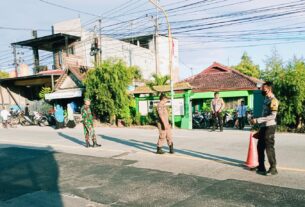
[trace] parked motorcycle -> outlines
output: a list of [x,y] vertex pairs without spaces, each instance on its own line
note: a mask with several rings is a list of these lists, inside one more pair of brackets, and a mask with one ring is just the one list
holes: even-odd
[[210,120],[208,118],[207,114],[203,113],[195,113],[194,115],[193,113],[192,121],[193,129],[205,129],[210,127]]

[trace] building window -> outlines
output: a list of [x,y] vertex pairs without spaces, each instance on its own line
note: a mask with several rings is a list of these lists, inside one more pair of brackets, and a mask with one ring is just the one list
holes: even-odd
[[68,46],[68,52],[66,53],[73,55],[75,54],[75,50],[74,46],[70,46],[69,48]]

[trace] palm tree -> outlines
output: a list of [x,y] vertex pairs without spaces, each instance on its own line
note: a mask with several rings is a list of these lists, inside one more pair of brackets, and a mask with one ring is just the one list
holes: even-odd
[[154,90],[153,87],[156,86],[168,85],[170,80],[170,76],[166,75],[164,76],[156,74],[154,74],[152,75],[153,79],[153,80],[147,82],[146,85],[150,87],[153,91]]

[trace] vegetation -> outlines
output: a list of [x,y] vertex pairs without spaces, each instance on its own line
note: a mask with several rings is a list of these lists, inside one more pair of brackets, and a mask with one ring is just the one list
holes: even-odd
[[251,59],[246,52],[244,52],[241,58],[241,62],[237,65],[232,67],[235,69],[246,75],[257,78],[261,77],[260,76],[260,72],[259,65],[255,65]]
[[51,93],[52,91],[53,90],[49,87],[43,87],[39,93],[39,98],[41,99],[45,99],[45,94]]
[[8,78],[9,77],[9,73],[8,73],[4,71],[0,71],[0,79],[3,78]]
[[278,54],[276,50],[273,50],[272,55],[266,59],[266,70],[262,74],[262,78],[267,81],[272,81],[274,85],[274,90],[275,96],[279,99],[280,103],[278,117],[278,123],[281,129],[285,129],[291,130],[298,129],[299,132],[304,125],[305,115],[304,111],[305,103],[305,64],[304,59],[299,58],[295,57],[286,64],[284,64],[282,58]]
[[127,89],[134,79],[140,79],[140,73],[138,67],[129,67],[121,60],[113,59],[109,59],[100,64],[97,64],[94,69],[88,71],[88,73],[84,82],[86,89],[85,96],[90,99],[92,103],[92,107],[93,111],[100,120],[110,122],[112,123],[120,118],[128,127],[133,121],[132,112],[134,116],[136,116],[135,109],[135,104],[133,99],[128,93]]

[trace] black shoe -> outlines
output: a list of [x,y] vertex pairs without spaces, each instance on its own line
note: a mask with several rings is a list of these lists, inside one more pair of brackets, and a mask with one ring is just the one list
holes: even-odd
[[272,175],[277,175],[278,173],[277,169],[275,168],[270,168],[267,172],[267,174]]
[[165,153],[162,149],[161,147],[157,147],[157,151],[156,154],[164,154]]
[[91,146],[89,141],[86,141],[86,148],[92,147],[92,144]]
[[263,170],[257,169],[256,173],[262,175],[266,176],[267,175],[267,171],[265,170]]
[[93,146],[91,147],[101,147],[101,145],[99,143],[98,145],[96,141],[93,141]]
[[169,146],[169,152],[170,154],[174,154],[173,143]]

